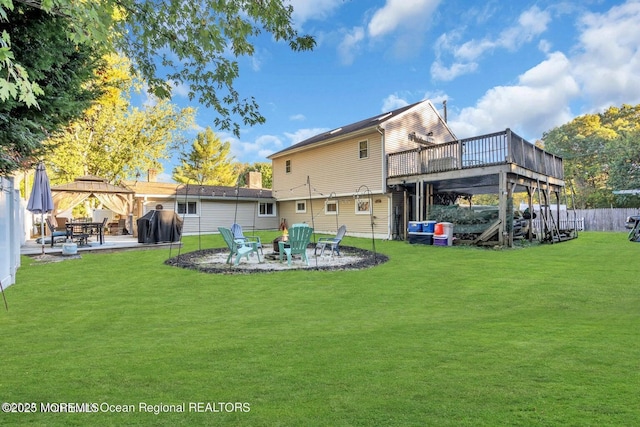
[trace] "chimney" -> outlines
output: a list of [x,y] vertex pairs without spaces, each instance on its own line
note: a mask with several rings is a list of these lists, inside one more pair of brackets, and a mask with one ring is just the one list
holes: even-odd
[[255,171],[249,171],[248,174],[247,185],[249,189],[262,189],[262,176],[261,172]]
[[157,182],[157,173],[158,175],[157,169],[153,168],[149,168],[151,169],[148,169],[148,182],[152,182],[153,183]]

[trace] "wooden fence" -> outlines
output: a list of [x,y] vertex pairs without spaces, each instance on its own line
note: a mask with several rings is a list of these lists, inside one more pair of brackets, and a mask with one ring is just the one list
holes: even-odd
[[627,217],[633,215],[640,215],[640,208],[603,208],[599,209],[574,210],[577,218],[584,218],[584,223],[585,231],[628,231],[625,227],[625,222]]

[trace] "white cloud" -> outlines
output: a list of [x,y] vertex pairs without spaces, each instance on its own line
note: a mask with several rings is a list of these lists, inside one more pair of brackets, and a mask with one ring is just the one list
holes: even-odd
[[640,2],[634,1],[629,1],[622,5],[614,7],[604,14],[586,14],[580,22],[581,33],[577,49],[579,53],[573,58],[574,72],[583,87],[584,93],[593,106],[594,110],[599,111],[612,105],[620,105],[624,103],[633,104],[640,103],[640,33]]
[[170,85],[172,89],[172,95],[177,96],[183,97],[184,98],[188,98],[189,91],[189,87],[187,84],[183,83],[179,83],[175,81],[169,81]]
[[306,119],[305,115],[301,114],[296,114],[291,116],[288,118],[292,121],[305,121]]
[[[550,13],[539,9],[536,5],[519,15],[517,25],[506,28],[495,38],[486,37],[479,40],[471,40],[461,44],[455,44],[461,37],[460,31],[456,31],[441,35],[434,45],[436,59],[431,67],[431,76],[436,80],[450,81],[461,75],[473,72],[477,69],[478,65],[477,61],[487,52],[497,49],[505,49],[513,52],[524,44],[529,42],[539,35],[545,32],[551,19]],[[444,56],[453,56],[452,63],[448,66],[442,64]]]
[[383,113],[387,112],[409,105],[409,102],[395,94],[388,95],[383,101],[383,105],[381,110]]
[[495,87],[487,91],[475,106],[462,109],[449,124],[459,138],[489,133],[509,128],[528,139],[541,137],[543,132],[571,120],[572,115],[568,106],[571,100],[580,95],[580,88],[571,73],[571,63],[565,55],[558,51],[549,55],[547,59],[519,76],[517,85]]
[[290,145],[293,145],[297,143],[324,132],[327,132],[331,129],[327,128],[308,128],[306,129],[300,129],[293,133],[285,133],[285,135],[290,141]]
[[345,65],[349,65],[353,63],[355,56],[356,52],[359,50],[359,46],[365,37],[365,33],[363,27],[355,27],[345,35],[342,41],[338,46],[337,50],[342,63]]
[[340,7],[344,2],[344,0],[316,0],[312,1],[306,0],[287,0],[284,4],[293,6],[292,20],[296,26],[301,27],[307,20],[321,20],[325,19],[332,14],[334,10]]
[[369,23],[368,28],[369,35],[373,37],[379,37],[393,32],[400,28],[405,29],[417,24],[423,26],[429,16],[436,8],[441,0],[386,0],[385,6],[376,11]]
[[478,64],[474,62],[468,63],[454,63],[447,67],[437,61],[432,63],[430,71],[433,79],[440,81],[449,81],[453,80],[459,76],[467,74],[474,72],[477,68]]

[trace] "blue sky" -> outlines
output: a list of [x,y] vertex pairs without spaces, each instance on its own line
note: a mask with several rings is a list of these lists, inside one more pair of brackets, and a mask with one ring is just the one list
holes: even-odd
[[[243,97],[255,97],[267,121],[265,125],[242,129],[241,138],[214,129],[222,140],[231,142],[233,156],[240,162],[265,162],[267,156],[313,135],[424,99],[429,99],[441,110],[443,100],[447,100],[448,122],[457,137],[462,138],[503,130],[508,127],[531,142],[541,138],[543,133],[582,114],[600,112],[612,105],[640,104],[640,0],[618,1],[591,0],[557,1],[387,0],[288,0],[294,8],[294,22],[300,33],[314,35],[318,46],[311,52],[292,52],[285,43],[276,43],[266,34],[256,40],[256,54],[251,58],[240,58],[240,74],[235,86]],[[197,122],[200,129],[213,125],[214,112],[190,103],[179,86],[174,93],[173,100],[177,105],[198,107]],[[170,175],[173,163],[165,164],[164,180]]]

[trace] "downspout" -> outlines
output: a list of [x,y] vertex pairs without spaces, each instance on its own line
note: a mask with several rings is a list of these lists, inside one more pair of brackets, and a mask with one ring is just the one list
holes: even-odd
[[[381,190],[383,195],[387,195],[387,163],[385,145],[385,139],[384,128],[379,126],[375,129],[381,134],[381,147],[382,177]],[[392,224],[391,225],[392,211],[393,199],[391,194],[391,197],[387,196],[388,201],[387,204],[388,213],[387,214],[387,240],[391,240]]]

